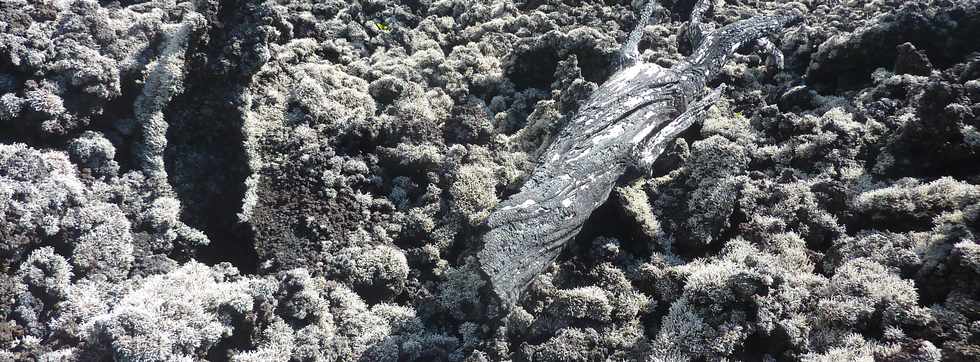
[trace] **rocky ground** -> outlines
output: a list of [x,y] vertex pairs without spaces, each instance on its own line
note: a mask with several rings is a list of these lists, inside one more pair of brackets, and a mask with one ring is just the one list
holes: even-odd
[[[980,22],[978,0],[804,0],[806,21],[773,38],[786,56],[786,68],[777,70],[748,48],[734,58],[716,82],[729,85],[721,101],[658,160],[653,176],[627,176],[548,272],[534,279],[509,317],[499,321],[488,318],[488,290],[475,264],[484,220],[493,206],[519,188],[542,151],[586,96],[611,75],[619,50],[645,3],[608,0],[207,1],[93,1],[3,0],[0,4],[0,344],[0,360],[91,361],[348,361],[352,360],[551,361],[643,360],[648,361],[980,361]],[[691,51],[685,36],[693,0],[663,0],[658,23],[646,26],[640,44],[643,60],[670,67]],[[724,0],[708,16],[718,27],[786,5],[784,1]]]

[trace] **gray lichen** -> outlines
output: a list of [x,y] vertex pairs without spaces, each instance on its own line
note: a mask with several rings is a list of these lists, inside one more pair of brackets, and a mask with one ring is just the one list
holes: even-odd
[[[424,1],[340,0],[36,1],[6,0],[0,8],[0,360],[475,361],[776,361],[980,361],[980,201],[980,123],[979,1],[674,1],[446,0]],[[530,282],[512,290],[516,303],[503,305],[486,271],[495,238],[517,230],[487,228],[507,216],[547,236],[549,217],[570,233],[548,251],[508,249],[531,256],[538,271],[520,274]],[[561,199],[533,201],[553,209],[524,219],[516,212],[529,193],[556,187],[563,173],[587,190],[564,212]],[[800,15],[799,26],[751,28],[769,34],[738,49],[711,52],[726,33],[774,16]],[[646,133],[640,125],[671,125],[645,134],[662,136],[632,143],[627,132]],[[670,82],[652,83],[642,70],[659,70]],[[505,238],[515,247],[537,246],[538,239]],[[684,70],[700,78],[681,87]],[[583,124],[602,111],[612,119]]]

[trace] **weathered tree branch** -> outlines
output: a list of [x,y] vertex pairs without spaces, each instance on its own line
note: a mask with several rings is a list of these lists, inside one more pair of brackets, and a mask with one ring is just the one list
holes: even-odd
[[[482,267],[502,308],[507,309],[516,302],[525,286],[552,263],[567,242],[576,235],[590,214],[605,201],[619,178],[632,166],[646,167],[654,161],[670,141],[695,121],[703,118],[703,112],[720,96],[720,88],[706,96],[705,85],[719,73],[727,58],[741,46],[778,31],[800,20],[802,14],[794,9],[785,9],[768,16],[761,16],[731,24],[716,30],[696,35],[699,45],[688,59],[668,70],[653,64],[636,62],[638,34],[645,24],[639,23],[623,49],[627,66],[617,72],[596,90],[541,157],[537,166],[519,192],[497,206],[486,221],[489,231],[483,236],[484,248],[478,255]],[[708,29],[699,22],[709,6],[705,0],[696,4],[693,29]],[[647,5],[642,18],[647,21],[655,5]]]
[[655,24],[659,20],[655,17],[651,19],[655,10],[660,9],[659,2],[652,0],[647,3],[642,12],[641,16],[636,26],[627,37],[620,52],[620,57],[618,65],[620,69],[634,65],[638,59],[639,55],[638,47],[643,33],[643,29],[646,25]]

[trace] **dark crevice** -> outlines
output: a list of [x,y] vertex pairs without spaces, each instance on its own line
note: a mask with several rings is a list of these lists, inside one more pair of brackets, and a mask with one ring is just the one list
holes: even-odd
[[182,221],[204,232],[210,240],[210,244],[195,250],[197,259],[208,264],[229,262],[244,273],[257,272],[258,259],[253,244],[254,236],[250,227],[239,222],[237,214],[241,211],[245,188],[244,181],[249,172],[248,161],[244,146],[242,94],[250,79],[250,75],[226,71],[228,61],[243,63],[242,59],[228,59],[222,47],[230,39],[241,36],[238,32],[247,20],[247,14],[237,11],[242,5],[234,1],[221,2],[220,9],[211,9],[210,15],[219,18],[224,27],[214,27],[192,39],[187,55],[188,79],[195,80],[186,84],[187,88],[170,102],[164,113],[169,124],[165,160],[169,181],[183,204]]
[[518,50],[510,64],[506,70],[506,76],[512,80],[518,90],[522,90],[530,88],[545,89],[550,89],[550,85],[555,81],[555,74],[558,64],[558,55],[556,49],[549,47],[539,47],[535,48]]
[[613,62],[617,53],[607,54],[603,54],[596,48],[589,47],[573,51],[579,62],[579,66],[582,71],[582,75],[585,80],[599,84],[603,83],[610,76]]
[[763,361],[767,355],[777,360],[784,361],[795,360],[789,352],[793,349],[790,342],[790,338],[783,328],[776,328],[768,335],[760,330],[748,336],[741,348],[742,350],[736,353],[739,360],[752,361]]
[[878,217],[860,214],[851,219],[844,225],[848,235],[855,235],[859,232],[865,230],[885,230],[897,233],[901,233],[930,230],[932,227],[932,221],[925,219],[918,219],[913,217],[896,215],[893,217]]
[[[623,214],[615,198],[611,197],[593,212],[585,222],[579,232],[572,241],[572,245],[582,253],[586,255],[592,246],[592,242],[599,236],[614,238],[624,242],[624,246],[631,245],[635,243],[625,243],[625,241],[633,240],[640,232],[637,225],[626,218]],[[563,253],[563,254],[571,251],[568,247]]]
[[[137,82],[137,77],[141,77],[138,72],[121,77],[121,96],[108,101],[104,107],[103,114],[92,122],[92,128],[102,133],[113,145],[116,149],[116,160],[120,167],[120,174],[131,171],[138,167],[134,152],[135,142],[138,137],[131,137],[130,134],[135,135],[140,131],[132,121],[135,117],[133,112],[135,101],[142,92],[142,88]],[[134,127],[124,131],[120,128],[120,122],[124,122],[128,119]]]

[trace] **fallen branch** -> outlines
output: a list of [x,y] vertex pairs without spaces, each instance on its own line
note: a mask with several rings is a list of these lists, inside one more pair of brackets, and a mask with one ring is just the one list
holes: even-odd
[[[800,21],[803,16],[799,10],[789,7],[777,11],[773,14],[740,21],[712,31],[699,22],[710,5],[707,0],[701,0],[696,4],[691,26],[695,51],[684,61],[669,69],[637,61],[639,37],[656,4],[648,4],[643,13],[643,20],[631,34],[622,52],[621,69],[597,89],[541,157],[537,166],[519,192],[497,206],[486,221],[489,231],[483,236],[484,248],[478,255],[483,270],[502,308],[506,310],[517,301],[520,294],[533,277],[544,271],[556,258],[566,243],[577,234],[591,213],[605,201],[618,180],[631,167],[647,170],[669,142],[696,121],[702,119],[706,110],[719,98],[722,86],[710,92],[705,85],[717,76],[728,57],[743,45],[760,40]],[[763,40],[758,45],[775,55],[778,51],[769,41]],[[774,63],[781,63],[781,55],[777,55]]]

